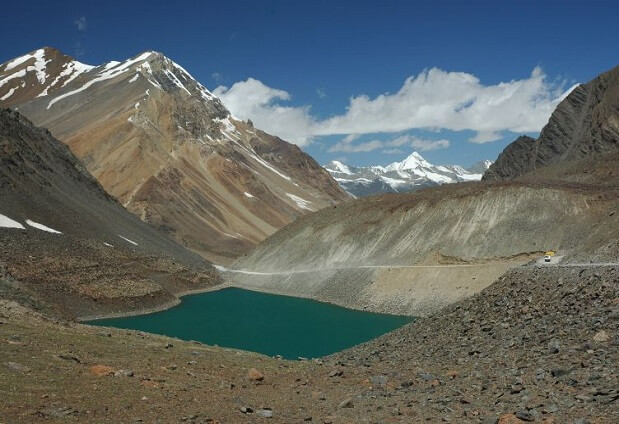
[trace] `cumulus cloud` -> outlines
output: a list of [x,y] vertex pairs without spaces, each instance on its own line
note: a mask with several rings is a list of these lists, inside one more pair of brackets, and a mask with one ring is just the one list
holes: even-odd
[[80,16],[82,17],[77,18],[74,20],[74,24],[78,30],[78,31],[85,32],[86,32],[87,28],[87,21],[85,16]]
[[[407,79],[396,93],[386,93],[373,98],[363,94],[351,98],[345,113],[318,121],[312,114],[309,106],[284,106],[279,103],[292,99],[288,92],[270,87],[253,78],[235,84],[230,88],[220,86],[215,91],[232,113],[244,119],[251,119],[257,126],[303,146],[317,136],[338,135],[355,135],[404,132],[412,129],[461,131],[470,130],[476,133],[469,141],[476,143],[484,143],[500,139],[505,131],[515,133],[536,132],[541,129],[560,100],[566,95],[562,84],[550,83],[540,67],[536,67],[528,78],[503,82],[493,85],[485,85],[474,75],[462,72],[449,72],[436,68],[429,69]],[[332,151],[367,151],[378,144],[372,141],[354,145],[342,142],[331,147],[338,149]]]
[[380,140],[372,140],[355,144],[353,143],[356,139],[348,136],[333,145],[329,148],[329,152],[368,152],[381,149],[383,153],[399,153],[403,152],[402,147],[408,147],[414,150],[425,151],[429,151],[450,147],[450,141],[445,139],[435,140],[428,140],[409,135],[403,135],[393,139],[384,141]]
[[253,78],[249,78],[245,81],[235,83],[232,87],[218,86],[213,92],[234,115],[242,119],[251,119],[256,127],[299,145],[305,145],[311,140],[316,123],[311,115],[309,106],[295,107],[279,105],[278,100],[286,101],[291,99],[291,95],[286,91],[272,88]]

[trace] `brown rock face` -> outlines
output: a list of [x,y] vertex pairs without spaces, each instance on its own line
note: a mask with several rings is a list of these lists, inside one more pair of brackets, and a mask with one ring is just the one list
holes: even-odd
[[234,118],[217,99],[181,67],[158,52],[146,52],[122,63],[112,62],[96,67],[80,64],[55,50],[45,48],[0,65],[0,106],[12,106],[67,144],[108,192],[118,199],[126,208],[190,248],[215,261],[224,262],[246,251],[278,229],[303,215],[348,198],[328,173],[298,147],[254,128],[252,124]]
[[537,140],[523,135],[505,148],[496,161],[484,174],[482,180],[497,180],[510,179],[548,165],[568,162],[594,155],[612,152],[619,150],[619,66],[576,88],[559,104],[551,116],[548,123],[542,130]]

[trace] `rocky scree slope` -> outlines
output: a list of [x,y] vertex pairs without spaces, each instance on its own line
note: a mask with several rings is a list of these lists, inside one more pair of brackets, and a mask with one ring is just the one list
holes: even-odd
[[176,294],[213,285],[219,281],[215,270],[202,258],[169,239],[125,209],[102,188],[64,144],[53,138],[47,130],[35,127],[26,118],[7,108],[0,111],[0,281],[0,296],[61,315],[71,317],[140,310],[177,302]]
[[468,183],[424,189],[408,194],[374,196],[345,203],[302,218],[285,227],[263,242],[253,251],[235,262],[231,268],[250,271],[250,274],[230,273],[226,276],[234,285],[258,290],[314,298],[360,309],[415,315],[427,315],[451,303],[474,294],[490,284],[511,267],[530,261],[549,249],[559,250],[565,261],[598,261],[615,260],[619,255],[619,185],[603,186],[588,184],[508,182],[504,183]]
[[108,192],[117,198],[129,210],[190,248],[218,262],[224,262],[246,251],[281,227],[302,215],[348,198],[328,173],[298,147],[254,128],[252,124],[233,117],[219,100],[179,65],[157,52],[146,52],[123,62],[111,62],[95,67],[82,64],[52,48],[44,48],[0,65],[0,105],[11,106],[67,144]]
[[619,149],[619,67],[616,67],[585,84],[579,85],[558,105],[537,139],[526,136],[522,136],[505,148],[496,161],[484,174],[483,180],[499,180],[513,178],[548,165],[573,161],[592,155],[603,155]]
[[451,306],[432,317],[419,320],[379,339],[332,356],[314,361],[283,361],[252,353],[214,347],[136,331],[96,327],[58,321],[0,299],[0,390],[4,395],[0,415],[11,422],[28,423],[39,420],[94,422],[143,422],[249,423],[265,421],[280,423],[393,423],[444,422],[494,424],[498,423],[586,423],[613,424],[617,422],[618,375],[619,268],[528,268],[513,270],[490,287],[470,299]]
[[383,193],[401,193],[413,191],[421,188],[451,183],[480,180],[484,171],[493,163],[489,161],[481,161],[475,164],[471,168],[467,169],[457,165],[434,165],[428,162],[418,152],[414,152],[401,162],[395,162],[385,167],[381,166],[355,167],[346,165],[338,161],[333,161],[324,166],[343,189],[357,197]]
[[330,361],[345,373],[364,366],[373,373],[374,396],[379,399],[387,397],[396,413],[418,417],[434,417],[431,421],[475,422],[500,423],[542,422],[547,423],[589,422],[612,423],[619,419],[616,403],[619,398],[619,267],[525,267],[511,270],[491,286],[471,298],[450,306],[429,318],[419,320],[372,341],[333,356]]

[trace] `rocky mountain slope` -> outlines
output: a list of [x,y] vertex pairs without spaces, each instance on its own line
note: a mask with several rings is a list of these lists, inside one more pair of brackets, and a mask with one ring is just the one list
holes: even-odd
[[12,423],[41,421],[110,423],[127,422],[252,423],[419,423],[584,423],[615,424],[619,419],[616,403],[619,371],[618,328],[619,267],[592,268],[528,267],[510,272],[492,286],[468,300],[456,304],[427,319],[421,319],[379,339],[317,361],[287,361],[134,331],[88,326],[56,321],[5,301],[0,302],[0,389],[4,397],[0,405],[0,416]]
[[532,138],[521,138],[507,149],[485,174],[487,180],[502,169],[510,168],[506,175],[528,173],[513,181],[468,183],[423,189],[407,195],[386,195],[353,201],[300,219],[276,233],[233,265],[244,272],[231,272],[227,278],[234,284],[258,290],[315,298],[357,308],[421,315],[429,314],[483,289],[511,267],[528,262],[548,250],[558,250],[563,262],[616,262],[619,256],[619,155],[616,136],[619,67],[585,85],[577,88],[556,108],[529,157],[516,151],[529,148]]
[[487,170],[491,163],[490,161],[480,161],[468,169],[455,165],[439,166],[428,163],[418,152],[414,152],[401,162],[395,162],[385,167],[381,166],[355,167],[345,165],[337,160],[325,165],[325,169],[330,173],[343,189],[357,197],[381,193],[398,193],[409,192],[420,188],[458,182],[480,180],[483,173]]
[[48,128],[54,136],[67,144],[108,192],[117,198],[129,210],[190,248],[222,263],[247,250],[279,228],[304,214],[333,204],[348,197],[324,169],[297,147],[257,129],[251,123],[235,119],[216,98],[179,65],[157,52],[145,52],[123,62],[111,62],[94,67],[82,64],[52,48],[44,48],[0,65],[0,106],[11,106],[40,126]]
[[619,66],[598,76],[590,82],[578,86],[558,105],[537,140],[523,135],[505,148],[496,161],[484,174],[483,180],[499,180],[513,178],[531,171],[553,164],[564,163],[584,158],[591,155],[602,155],[619,149]]
[[213,285],[218,282],[217,272],[200,257],[170,240],[126,210],[102,188],[64,144],[53,138],[47,130],[34,127],[26,118],[7,108],[0,111],[0,281],[0,296],[66,316],[83,316],[149,308],[178,302],[176,294]]
[[537,258],[547,249],[558,250],[564,261],[603,261],[619,258],[619,180],[617,175],[614,186],[552,182],[535,184],[516,182],[498,184],[468,183],[419,190],[409,194],[385,195],[359,199],[303,217],[271,236],[250,253],[235,262],[232,267],[245,273],[231,272],[225,277],[235,285],[257,290],[318,299],[360,309],[416,315],[427,315],[457,300],[468,297],[489,285],[510,268]]

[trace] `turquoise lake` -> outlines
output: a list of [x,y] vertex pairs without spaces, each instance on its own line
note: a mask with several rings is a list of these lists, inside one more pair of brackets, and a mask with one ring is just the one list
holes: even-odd
[[89,322],[88,324],[138,330],[175,337],[180,339],[201,341],[206,344],[240,349],[257,352],[272,356],[279,355],[288,359],[321,357],[372,339],[412,321],[415,318],[357,311],[307,299],[267,294],[234,288],[228,288],[220,290],[183,297],[180,305],[167,310],[150,314],[120,318],[103,319]]

